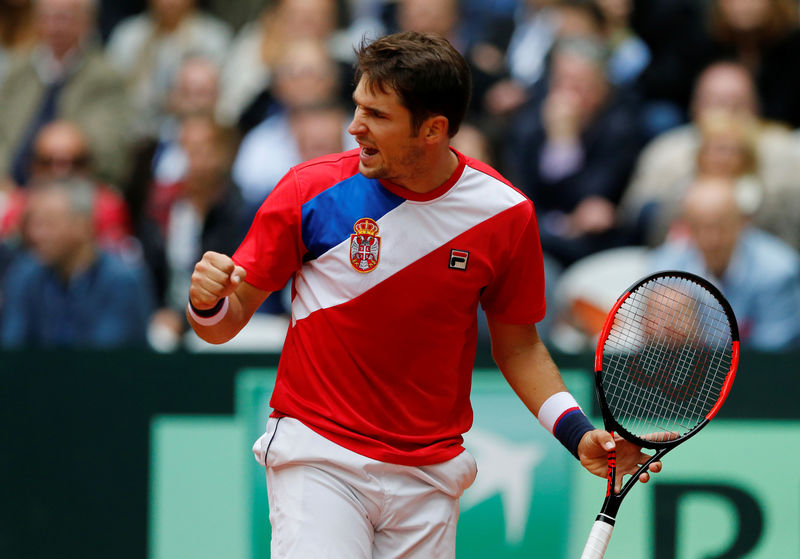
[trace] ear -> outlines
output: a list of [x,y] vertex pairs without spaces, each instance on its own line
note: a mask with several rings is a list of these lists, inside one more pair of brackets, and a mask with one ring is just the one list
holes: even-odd
[[424,122],[422,127],[424,140],[428,143],[437,143],[444,141],[449,143],[450,139],[448,134],[449,128],[449,121],[444,115],[436,115],[429,118]]

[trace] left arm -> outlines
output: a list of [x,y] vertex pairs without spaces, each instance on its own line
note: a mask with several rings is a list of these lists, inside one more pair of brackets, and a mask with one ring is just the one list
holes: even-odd
[[[492,356],[508,383],[530,411],[538,417],[540,407],[555,393],[568,391],[559,371],[544,343],[539,336],[535,325],[522,325],[502,323],[488,317],[492,346]],[[641,452],[641,448],[613,436],[605,430],[595,429],[585,433],[578,444],[578,455],[583,466],[592,473],[601,477],[606,477],[608,451],[617,448],[617,491],[621,488],[622,476],[635,473],[639,465],[650,457]],[[661,470],[661,462],[650,465],[650,471],[657,472]],[[649,481],[649,472],[640,475],[640,481],[645,482]]]

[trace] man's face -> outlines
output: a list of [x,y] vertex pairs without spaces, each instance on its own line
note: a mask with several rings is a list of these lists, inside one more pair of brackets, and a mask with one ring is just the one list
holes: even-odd
[[565,96],[575,100],[576,106],[584,120],[587,120],[597,113],[606,100],[607,90],[607,85],[600,70],[590,62],[580,56],[570,53],[558,53],[553,60],[553,67],[551,75],[550,95]]
[[735,250],[744,222],[736,201],[733,184],[724,181],[703,183],[698,187],[693,185],[694,190],[687,194],[685,218],[690,233],[710,270],[719,276],[725,271]]
[[32,249],[45,264],[56,267],[60,266],[71,258],[84,243],[88,242],[91,237],[91,221],[88,217],[76,215],[70,207],[70,201],[66,193],[55,191],[36,192],[30,197],[25,226],[28,241]]
[[291,125],[302,159],[306,160],[332,153],[342,152],[343,129],[345,118],[344,112],[337,109],[330,110],[308,111],[292,117]]
[[81,43],[91,30],[92,20],[92,14],[87,0],[44,0],[38,4],[36,14],[38,31],[43,42],[49,46],[56,56],[62,56],[71,49],[75,48]]
[[725,66],[721,65],[708,70],[701,77],[692,103],[693,117],[698,120],[702,115],[712,111],[726,111],[736,115],[751,116],[756,114],[756,100],[752,82],[743,69],[731,66]]
[[770,9],[770,0],[719,0],[719,5],[722,15],[729,25],[736,30],[744,32],[755,30],[764,25],[769,17]]
[[361,147],[359,170],[367,178],[385,179],[402,186],[423,171],[424,139],[423,141],[424,125],[415,135],[412,130],[410,111],[402,105],[398,96],[394,91],[383,92],[377,88],[372,89],[367,86],[363,76],[352,97],[356,105],[354,117],[348,129]]
[[401,29],[433,33],[437,33],[443,36],[449,36],[458,23],[458,9],[456,3],[452,0],[405,0],[398,4],[398,21]]
[[198,185],[204,185],[219,186],[219,178],[224,175],[227,169],[226,157],[217,134],[211,123],[203,119],[190,119],[183,124],[180,137],[181,144],[186,154],[188,163],[186,188],[191,188]]
[[181,68],[176,82],[170,94],[170,101],[172,109],[177,116],[186,116],[198,114],[212,114],[219,96],[219,76],[217,68],[209,61],[199,59],[188,62]]
[[89,149],[80,131],[70,126],[57,124],[47,128],[40,135],[35,144],[31,172],[34,179],[63,178],[73,175],[86,175],[89,171],[90,158]]
[[301,40],[292,43],[287,49],[282,59],[275,70],[274,81],[274,93],[284,105],[292,107],[317,104],[332,99],[336,94],[338,86],[335,63],[330,59],[321,43],[308,40]]
[[290,29],[294,38],[310,38],[325,40],[336,27],[337,17],[337,11],[336,2],[329,0],[285,0],[280,3],[279,24],[285,29]]

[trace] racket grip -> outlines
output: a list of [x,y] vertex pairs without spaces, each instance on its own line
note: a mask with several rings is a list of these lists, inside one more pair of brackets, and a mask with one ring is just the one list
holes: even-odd
[[596,520],[592,528],[580,559],[603,559],[612,534],[614,526],[605,520]]

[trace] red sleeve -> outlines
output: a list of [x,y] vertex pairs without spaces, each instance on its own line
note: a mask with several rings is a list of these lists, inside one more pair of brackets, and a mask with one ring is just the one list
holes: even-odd
[[481,304],[488,316],[498,321],[511,324],[533,324],[543,319],[546,309],[543,259],[537,221],[532,204],[528,203],[523,207],[528,208],[523,217],[517,242],[510,252],[505,266],[495,277],[491,284],[487,286],[481,298]]
[[246,236],[232,258],[235,262],[247,271],[246,281],[256,287],[271,292],[280,290],[300,267],[306,250],[302,240],[301,225],[301,205],[296,173],[293,168],[278,184],[260,207]]

